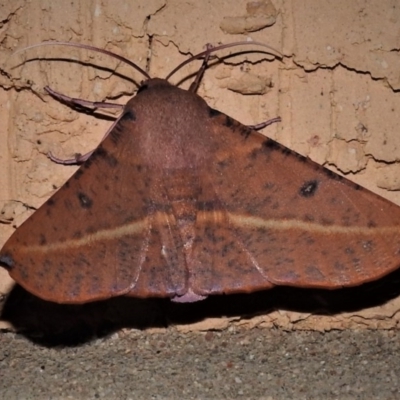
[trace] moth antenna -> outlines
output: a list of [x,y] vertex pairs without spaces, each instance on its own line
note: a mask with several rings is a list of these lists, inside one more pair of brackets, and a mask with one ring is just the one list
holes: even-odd
[[[47,156],[54,162],[58,164],[67,165],[77,165],[81,164],[87,160],[93,153],[95,149],[91,151],[89,151],[89,152],[82,155],[83,154],[76,154],[74,158],[68,159],[62,159],[55,156],[50,152],[48,152]],[[106,132],[100,142],[101,143],[106,139],[109,134],[114,128],[120,120],[122,118],[123,114],[121,114],[113,123]]]
[[[199,53],[191,57],[180,64],[171,72],[167,76],[165,79],[167,80],[179,70],[189,63],[193,61],[202,57],[209,57],[211,54],[224,49],[244,45],[252,45],[261,46],[266,48],[270,50],[273,55],[281,58],[284,56],[279,51],[270,46],[260,42],[252,41],[242,41],[238,42],[234,42],[217,46],[211,48],[207,47],[205,51]],[[211,45],[206,45],[209,46]]]
[[43,46],[56,45],[67,46],[81,48],[101,53],[105,54],[125,63],[129,65],[138,71],[148,79],[151,78],[149,74],[136,64],[128,59],[124,57],[110,51],[93,46],[89,45],[71,42],[53,41],[48,41],[50,42],[45,42],[29,46],[19,50],[12,54],[14,55],[30,49]]

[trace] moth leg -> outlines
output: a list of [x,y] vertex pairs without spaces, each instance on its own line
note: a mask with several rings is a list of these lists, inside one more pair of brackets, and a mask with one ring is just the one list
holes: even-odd
[[[74,158],[68,159],[63,159],[56,157],[50,152],[47,155],[52,161],[58,164],[67,165],[77,165],[81,164],[87,160],[93,153],[96,149],[93,149],[93,150],[89,152],[82,155],[82,154],[77,153]],[[122,115],[117,118],[117,119],[111,126],[107,131],[103,137],[100,143],[101,143],[106,139],[109,134],[114,128],[118,123]]]
[[196,75],[195,79],[190,86],[189,91],[195,93],[196,93],[199,86],[201,80],[207,67],[211,52],[210,50],[214,48],[213,47],[209,42],[206,46],[206,52],[204,56],[203,62],[199,70]]
[[280,117],[277,117],[273,118],[255,125],[247,125],[248,128],[254,130],[259,130],[264,128],[274,123],[281,122],[281,118]]
[[111,108],[118,109],[122,111],[123,105],[115,103],[101,102],[94,102],[77,98],[74,98],[67,96],[55,91],[48,86],[45,86],[44,89],[52,96],[61,102],[74,106],[88,108],[93,108],[95,110],[99,108]]
[[50,151],[47,155],[50,160],[58,164],[67,165],[79,165],[86,161],[92,154],[94,150],[92,151],[87,153],[83,155],[76,153],[74,158],[66,159],[55,157]]

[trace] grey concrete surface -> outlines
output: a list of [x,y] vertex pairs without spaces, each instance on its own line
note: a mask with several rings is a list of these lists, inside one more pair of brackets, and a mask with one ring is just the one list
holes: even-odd
[[235,399],[400,399],[400,362],[400,333],[393,331],[375,331],[287,332],[276,329],[255,329],[249,330],[233,328],[220,332],[194,333],[179,333],[172,327],[157,333],[132,329],[120,331],[103,338],[92,339],[80,345],[68,346],[52,346],[39,344],[19,334],[4,332],[0,334],[0,399],[9,399]]

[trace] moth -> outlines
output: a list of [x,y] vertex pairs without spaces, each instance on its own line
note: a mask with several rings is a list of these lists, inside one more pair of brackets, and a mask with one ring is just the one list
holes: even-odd
[[[309,288],[334,289],[359,285],[380,278],[398,268],[400,264],[400,208],[386,200],[281,145],[209,106],[195,91],[210,54],[221,46],[200,53],[191,59],[204,57],[203,66],[190,90],[186,91],[172,85],[165,79],[147,77],[134,97],[127,103],[106,137],[69,180],[13,233],[0,252],[0,263],[17,283],[41,299],[61,303],[83,303],[117,296],[162,297],[181,302],[192,302],[217,294],[249,293],[282,285]],[[121,56],[113,55],[131,64]]]

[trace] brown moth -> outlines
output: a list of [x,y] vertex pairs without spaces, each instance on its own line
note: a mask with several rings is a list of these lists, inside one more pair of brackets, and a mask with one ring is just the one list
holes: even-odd
[[[166,297],[183,302],[200,300],[212,294],[247,293],[271,288],[276,285],[333,289],[358,285],[380,278],[400,266],[400,207],[326,169],[214,109],[192,91],[186,91],[172,85],[163,79],[148,79],[128,103],[105,139],[69,180],[15,232],[0,251],[0,261],[14,279],[27,290],[46,300],[62,303],[81,303],[125,295],[139,297]],[[206,58],[214,49],[199,54]]]

